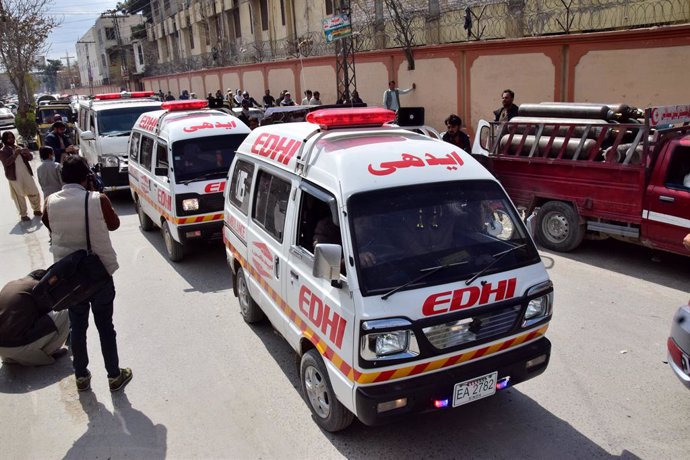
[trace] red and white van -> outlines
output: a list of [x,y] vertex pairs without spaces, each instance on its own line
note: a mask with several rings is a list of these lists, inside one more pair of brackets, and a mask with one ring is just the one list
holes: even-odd
[[173,261],[180,261],[184,255],[184,247],[189,241],[220,237],[223,223],[223,193],[229,168],[238,147],[250,131],[248,127],[238,119],[224,112],[206,109],[207,101],[201,100],[165,101],[159,110],[142,114],[135,123],[129,142],[129,181],[132,195],[138,212],[141,227],[145,232],[153,229],[154,225],[161,228],[169,258]]
[[317,423],[325,430],[336,431],[347,427],[354,416],[370,426],[417,412],[447,410],[494,394],[500,390],[541,374],[548,365],[551,346],[545,335],[552,313],[553,288],[533,242],[501,185],[477,161],[452,145],[402,128],[384,125],[396,116],[383,108],[317,110],[307,115],[307,122],[263,126],[253,131],[238,148],[226,187],[224,240],[242,315],[248,323],[267,318],[300,356],[301,385]]

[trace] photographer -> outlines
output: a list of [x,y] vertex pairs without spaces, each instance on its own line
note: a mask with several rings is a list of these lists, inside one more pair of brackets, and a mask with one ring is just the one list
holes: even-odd
[[[115,330],[112,322],[115,288],[111,277],[109,282],[102,288],[87,302],[69,307],[69,315],[71,327],[71,342],[77,391],[85,391],[90,389],[91,374],[87,367],[89,363],[86,340],[86,332],[89,320],[89,311],[93,312],[94,320],[99,334],[104,361],[111,391],[119,391],[132,379],[132,371],[128,368],[120,369]],[[86,190],[93,187],[93,174],[84,158],[74,155],[68,155],[63,162],[62,174],[63,188],[46,199],[43,222],[50,231],[52,239],[51,248],[56,262],[77,250],[86,249],[87,245],[84,212]],[[110,240],[109,231],[113,231],[120,227],[120,221],[107,196],[101,193],[88,192],[88,223],[92,250],[100,259],[111,276],[119,267],[116,254]]]

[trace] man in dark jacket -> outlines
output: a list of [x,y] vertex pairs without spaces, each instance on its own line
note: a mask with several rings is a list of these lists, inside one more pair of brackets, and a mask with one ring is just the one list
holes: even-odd
[[76,153],[78,150],[71,142],[65,133],[67,127],[65,123],[61,121],[56,121],[51,128],[51,132],[46,135],[45,140],[45,144],[53,149],[53,153],[55,157],[54,161],[59,164],[62,162],[62,157],[63,153]]
[[514,99],[514,93],[511,89],[507,89],[502,92],[502,107],[493,112],[495,116],[495,120],[493,121],[500,122],[508,121],[518,115],[518,111],[519,107],[513,103]]
[[55,358],[64,354],[61,350],[69,331],[68,311],[53,312],[37,302],[32,294],[32,290],[44,274],[46,270],[37,270],[23,278],[9,282],[0,291],[0,355],[3,363],[15,363],[25,365],[47,365],[55,362]]

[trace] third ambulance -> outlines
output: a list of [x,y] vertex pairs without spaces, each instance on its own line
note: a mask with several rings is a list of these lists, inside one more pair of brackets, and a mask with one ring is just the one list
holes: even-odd
[[202,100],[164,102],[159,110],[142,114],[135,123],[129,142],[129,179],[131,191],[138,213],[142,230],[149,231],[156,225],[161,228],[169,260],[180,261],[185,253],[185,247],[190,241],[220,237],[223,223],[223,192],[229,168],[237,148],[251,130],[238,119],[224,112],[206,109],[208,101]]
[[300,384],[317,425],[332,432],[346,428],[355,416],[370,426],[419,412],[450,410],[485,397],[543,373],[549,362],[551,345],[545,334],[552,314],[553,286],[532,240],[500,183],[470,156],[453,145],[387,124],[395,118],[395,112],[376,108],[318,110],[307,115],[307,122],[265,126],[253,130],[237,150],[226,188],[224,237],[228,262],[234,274],[233,286],[245,321],[252,322],[267,318],[300,356]]

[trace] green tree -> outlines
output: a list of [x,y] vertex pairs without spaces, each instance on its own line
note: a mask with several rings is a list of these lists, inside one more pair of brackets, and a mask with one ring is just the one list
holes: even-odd
[[42,69],[44,76],[44,82],[46,86],[49,93],[56,93],[56,88],[58,73],[64,67],[61,60],[48,59],[46,65]]
[[0,13],[0,63],[5,69],[12,85],[16,90],[18,97],[18,116],[25,118],[33,103],[30,71],[34,68],[37,55],[46,51],[46,42],[51,31],[60,23],[46,12],[51,11],[52,0],[12,0],[4,3]]

